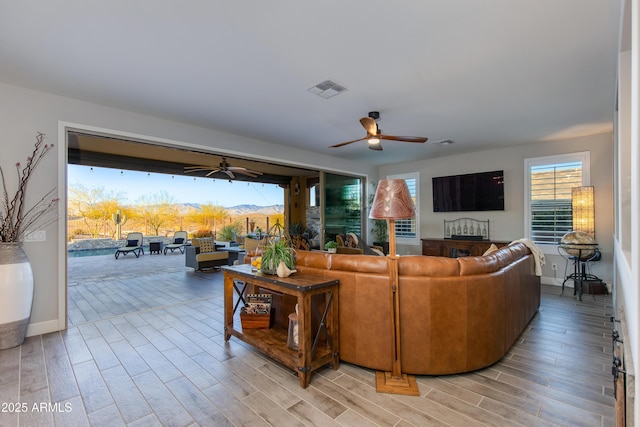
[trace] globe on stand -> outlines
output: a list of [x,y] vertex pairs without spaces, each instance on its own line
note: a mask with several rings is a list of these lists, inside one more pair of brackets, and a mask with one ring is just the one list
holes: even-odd
[[594,238],[588,234],[578,231],[570,231],[561,238],[560,246],[565,252],[571,256],[578,257],[582,260],[586,260],[594,256],[597,244]]

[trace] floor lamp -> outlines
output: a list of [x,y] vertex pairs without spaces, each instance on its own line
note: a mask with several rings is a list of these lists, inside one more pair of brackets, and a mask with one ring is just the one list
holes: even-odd
[[390,294],[392,307],[393,341],[394,350],[393,363],[391,372],[376,371],[376,390],[379,392],[419,396],[419,391],[415,376],[403,374],[401,367],[400,312],[399,295],[398,258],[396,250],[395,219],[415,218],[415,207],[405,180],[401,179],[381,180],[378,184],[370,212],[369,219],[388,220],[389,240],[389,254]]

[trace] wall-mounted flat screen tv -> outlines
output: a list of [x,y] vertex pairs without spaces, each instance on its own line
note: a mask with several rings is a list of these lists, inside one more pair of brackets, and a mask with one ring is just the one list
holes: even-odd
[[481,211],[504,210],[504,172],[496,171],[449,176],[437,177],[432,177],[433,191],[433,212]]

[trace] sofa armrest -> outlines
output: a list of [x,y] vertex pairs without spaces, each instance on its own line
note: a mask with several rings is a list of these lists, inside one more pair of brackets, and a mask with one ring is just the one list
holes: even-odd
[[196,259],[196,255],[200,252],[200,247],[198,246],[186,246],[185,251],[185,266],[190,267],[196,269],[198,264]]

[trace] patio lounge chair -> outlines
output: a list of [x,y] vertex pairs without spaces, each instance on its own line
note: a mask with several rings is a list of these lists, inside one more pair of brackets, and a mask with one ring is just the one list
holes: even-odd
[[127,238],[126,245],[123,247],[117,249],[115,253],[115,257],[117,260],[120,254],[124,254],[125,256],[129,253],[133,253],[137,258],[142,254],[144,254],[143,243],[143,234],[140,232],[132,232],[127,234]]
[[188,233],[185,231],[175,231],[172,243],[165,245],[163,252],[165,256],[169,249],[172,254],[175,250],[179,250],[182,255],[184,253],[184,249],[187,244],[188,237]]
[[218,269],[224,265],[229,265],[229,251],[218,251],[213,239],[214,238],[201,238],[199,239],[192,239],[192,245],[186,247],[185,264],[188,267],[194,268],[195,271],[200,271],[204,268],[211,268]]

